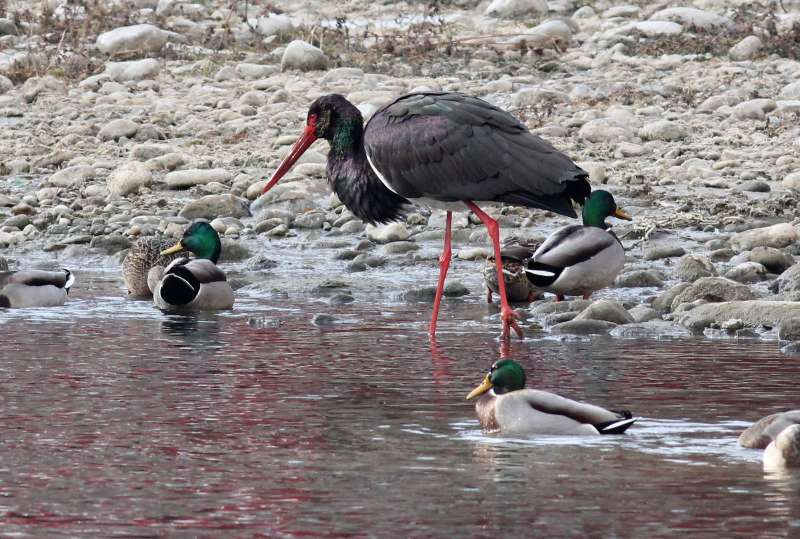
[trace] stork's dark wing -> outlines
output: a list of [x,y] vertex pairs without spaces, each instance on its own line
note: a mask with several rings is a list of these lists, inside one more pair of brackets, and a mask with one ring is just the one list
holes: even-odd
[[426,197],[444,201],[468,200],[501,202],[545,209],[575,217],[571,200],[581,203],[591,193],[587,174],[565,155],[537,136],[531,134],[525,126],[510,114],[478,98],[456,93],[420,93],[405,95],[376,112],[366,126],[363,143],[371,164],[396,193],[407,198]]

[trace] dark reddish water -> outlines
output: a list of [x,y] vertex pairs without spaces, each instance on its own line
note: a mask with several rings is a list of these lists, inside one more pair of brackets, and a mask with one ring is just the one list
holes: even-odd
[[[234,313],[189,318],[163,315],[146,303],[124,300],[115,274],[82,275],[84,283],[64,309],[0,312],[0,535],[12,537],[629,537],[797,537],[800,533],[800,481],[795,477],[764,476],[759,453],[736,447],[736,436],[750,422],[775,411],[798,407],[798,359],[781,355],[777,342],[694,339],[617,339],[565,340],[534,338],[512,342],[510,354],[526,367],[531,385],[609,406],[629,408],[644,418],[623,437],[510,440],[483,435],[465,398],[498,354],[495,324],[477,293],[446,305],[439,346],[431,347],[425,335],[429,306],[382,299],[380,291],[343,306],[328,305],[325,298],[241,291]],[[308,322],[313,312],[334,313],[341,322],[321,329]],[[268,319],[259,325],[247,323],[253,313]]]

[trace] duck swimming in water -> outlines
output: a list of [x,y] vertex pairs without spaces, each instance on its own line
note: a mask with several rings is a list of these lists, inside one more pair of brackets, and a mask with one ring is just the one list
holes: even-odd
[[493,364],[481,384],[469,393],[467,400],[477,399],[476,410],[481,426],[486,430],[499,432],[504,435],[580,435],[623,434],[636,420],[629,411],[612,411],[594,405],[572,400],[553,393],[525,388],[525,371],[516,361],[502,358]]
[[61,306],[66,302],[69,290],[75,280],[73,274],[66,269],[56,271],[32,270],[8,271],[8,265],[5,259],[0,258],[0,308],[19,308]]

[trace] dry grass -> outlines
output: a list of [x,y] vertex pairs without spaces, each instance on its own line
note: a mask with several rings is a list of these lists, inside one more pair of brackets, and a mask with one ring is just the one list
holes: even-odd
[[733,16],[733,26],[725,31],[692,27],[687,31],[677,35],[654,37],[650,38],[642,36],[635,42],[627,46],[629,54],[649,56],[658,56],[669,54],[719,56],[727,55],[730,48],[746,37],[752,35],[758,36],[764,44],[759,56],[772,54],[796,60],[800,59],[800,25],[796,23],[787,31],[779,32],[776,13],[779,8],[778,2],[774,2],[769,6],[754,4],[737,8]]

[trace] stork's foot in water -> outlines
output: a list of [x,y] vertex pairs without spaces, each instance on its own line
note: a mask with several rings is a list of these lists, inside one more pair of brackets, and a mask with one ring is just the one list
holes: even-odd
[[564,301],[564,299],[565,299],[563,295],[557,294],[556,297],[555,301],[557,302]]
[[587,300],[589,300],[591,296],[591,293],[586,293],[588,294],[583,294],[582,299]]
[[491,289],[487,289],[487,303],[490,304],[492,303],[493,299],[493,294]]
[[512,309],[503,307],[501,311],[502,328],[501,337],[503,339],[508,339],[510,336],[510,329],[513,329],[519,338],[524,338],[523,332],[517,321],[518,316]]

